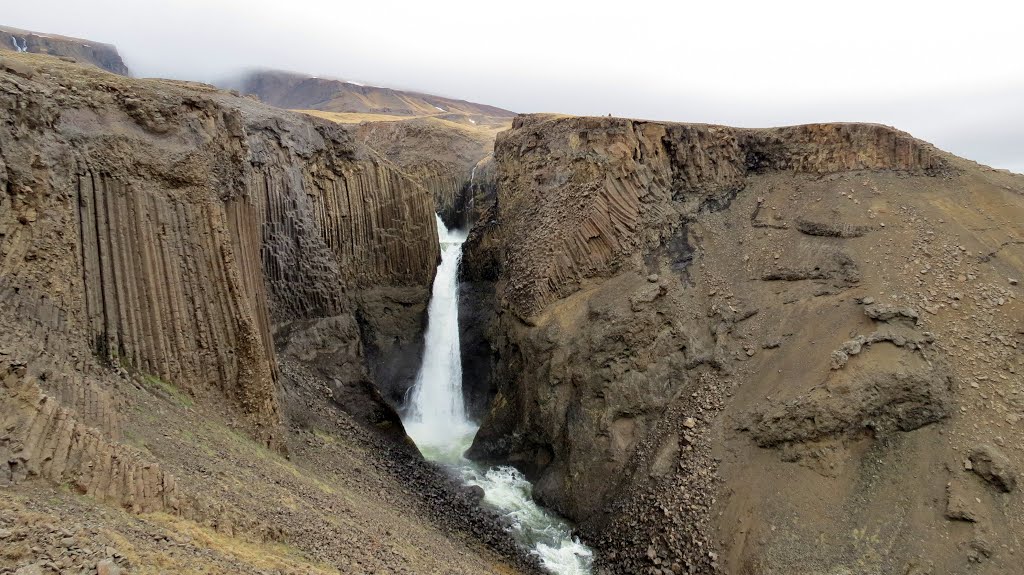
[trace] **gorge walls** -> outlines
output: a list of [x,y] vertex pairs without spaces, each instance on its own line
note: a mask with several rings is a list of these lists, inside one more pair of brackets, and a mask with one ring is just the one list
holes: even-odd
[[508,276],[533,279],[531,285],[518,286],[509,292],[511,309],[523,320],[533,316],[550,301],[572,294],[586,278],[610,274],[633,254],[653,249],[674,233],[688,213],[727,202],[730,195],[743,188],[748,172],[781,171],[800,173],[827,173],[860,169],[929,170],[941,168],[941,161],[921,143],[907,135],[881,126],[855,125],[819,125],[756,131],[714,126],[677,125],[639,122],[624,124],[585,118],[559,120],[523,115],[499,138],[497,159],[502,168],[499,198],[502,227],[538,230],[507,247]]
[[[412,384],[426,305],[438,255],[433,198],[420,185],[354,141],[351,132],[338,125],[278,110],[198,84],[130,80],[49,58],[14,53],[0,58],[0,314],[5,329],[0,337],[3,416],[8,425],[0,444],[11,469],[1,474],[9,482],[40,475],[57,482],[82,480],[83,492],[108,492],[125,502],[139,499],[146,510],[174,510],[182,496],[172,494],[159,470],[132,472],[140,455],[118,455],[120,397],[126,386],[155,387],[214,405],[225,403],[243,428],[266,445],[280,448],[281,420],[300,417],[305,406],[295,403],[293,373],[309,369],[327,383],[332,400],[372,427],[402,439],[401,425],[378,389]],[[384,357],[409,353],[411,369],[392,369]],[[112,453],[117,465],[97,469],[93,464]],[[89,468],[95,479],[80,477]]]
[[439,213],[446,225],[462,229],[471,226],[495,197],[493,147],[496,134],[512,124],[509,118],[475,116],[475,121],[471,118],[422,118],[399,121],[364,122],[359,126],[358,139],[399,167],[403,172],[419,182],[433,194]]
[[[985,420],[985,408],[962,397],[961,382],[982,368],[1003,397],[1020,392],[1009,383],[1021,369],[1012,317],[1021,304],[1005,278],[1020,274],[1021,261],[1016,251],[995,265],[971,257],[1020,236],[1021,180],[960,160],[893,128],[862,124],[827,124],[756,130],[714,126],[536,115],[519,117],[496,141],[497,201],[473,227],[464,249],[463,289],[477,304],[464,314],[463,350],[475,358],[479,395],[493,394],[469,456],[517,466],[535,481],[535,497],[571,518],[599,550],[598,573],[685,572],[787,573],[859,571],[914,572],[923,554],[940,561],[966,561],[972,539],[1015,545],[990,530],[1011,529],[997,502],[980,498],[987,526],[972,529],[927,511],[947,498],[946,485],[975,481],[958,456],[996,432],[1000,416]],[[1006,342],[993,351],[965,334],[983,332],[989,320]],[[984,312],[993,293],[1016,311]],[[851,538],[858,528],[881,534],[877,540]],[[1018,400],[1006,400],[996,413],[1019,411]],[[984,568],[995,574],[1002,565],[990,559]],[[963,358],[988,358],[967,366]]]

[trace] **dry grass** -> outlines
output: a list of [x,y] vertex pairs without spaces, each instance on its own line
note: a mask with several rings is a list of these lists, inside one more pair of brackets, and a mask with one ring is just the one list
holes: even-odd
[[[186,536],[199,546],[215,550],[251,567],[255,570],[270,571],[299,572],[313,574],[338,574],[337,570],[325,565],[313,562],[307,558],[296,548],[282,543],[252,542],[236,537],[225,535],[191,521],[164,514],[151,514],[146,517],[177,534]],[[175,563],[174,559],[166,558],[170,563]]]
[[381,114],[365,113],[345,113],[300,109],[295,111],[339,123],[344,124],[356,124],[366,122],[402,121],[420,117],[422,116],[401,116]]
[[497,122],[492,119],[475,123],[465,123],[456,121],[443,116],[451,116],[451,114],[433,114],[404,116],[368,113],[346,113],[304,109],[298,109],[294,111],[342,124],[357,124],[373,122],[397,122],[423,119],[443,127],[455,129],[474,134],[484,134],[492,139],[497,132],[511,127],[511,118],[503,122]]

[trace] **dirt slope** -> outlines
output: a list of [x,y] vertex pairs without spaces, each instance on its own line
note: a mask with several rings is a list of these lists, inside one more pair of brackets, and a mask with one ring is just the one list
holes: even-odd
[[126,78],[47,56],[5,52],[0,61],[0,348],[0,570],[34,572],[149,572],[510,573],[528,570],[497,523],[412,449],[385,394],[415,374],[426,303],[438,255],[433,198],[422,186],[355,139],[354,130],[195,84]]
[[496,393],[471,453],[479,459],[514,463],[535,479],[538,498],[574,519],[600,551],[598,573],[1011,573],[1022,555],[1022,494],[1016,477],[1024,467],[1024,353],[1024,227],[1024,177],[980,167],[885,126],[834,124],[760,130],[625,120],[521,115],[496,143],[498,201],[473,229],[464,256],[465,287],[479,302],[464,331],[465,346],[493,353],[478,372],[481,394]]

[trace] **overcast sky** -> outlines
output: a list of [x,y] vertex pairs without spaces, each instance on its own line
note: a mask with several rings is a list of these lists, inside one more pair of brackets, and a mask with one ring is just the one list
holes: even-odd
[[704,0],[700,2],[628,0],[611,3],[520,0],[514,2],[276,0],[4,0],[0,24],[114,43],[135,75],[214,81],[251,67],[278,68],[466,99],[519,111],[608,115],[757,127],[824,121],[869,121],[893,125],[948,150],[989,165],[1024,172],[1024,3],[1005,0],[942,1],[860,0],[853,2]]

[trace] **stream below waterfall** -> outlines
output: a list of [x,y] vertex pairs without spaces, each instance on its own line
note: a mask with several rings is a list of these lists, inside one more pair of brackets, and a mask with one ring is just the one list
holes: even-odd
[[513,537],[539,558],[544,568],[555,575],[584,575],[591,573],[592,551],[573,536],[570,524],[536,504],[532,497],[532,486],[518,470],[507,466],[483,467],[463,457],[479,427],[468,418],[463,400],[461,358],[458,323],[458,270],[465,234],[457,230],[448,230],[438,216],[437,220],[442,256],[433,285],[430,303],[423,361],[408,400],[403,420],[406,430],[426,459],[448,466],[467,485],[480,487],[485,492],[483,504],[511,521]]

